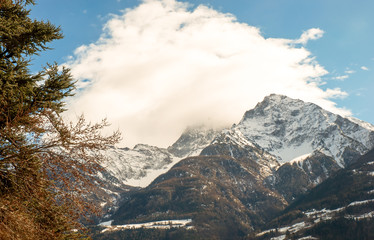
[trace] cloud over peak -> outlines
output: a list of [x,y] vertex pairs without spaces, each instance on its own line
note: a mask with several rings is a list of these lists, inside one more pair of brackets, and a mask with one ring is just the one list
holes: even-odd
[[330,98],[346,95],[339,89],[321,90],[319,78],[328,72],[312,58],[310,52],[304,47],[292,46],[296,43],[305,44],[310,40],[322,37],[323,31],[316,28],[304,32],[298,40],[264,38],[258,28],[237,21],[233,15],[222,13],[203,5],[193,8],[188,4],[170,0],[145,0],[137,8],[124,10],[122,15],[113,15],[104,27],[102,36],[93,44],[82,46],[76,50],[72,60],[68,64],[82,89],[70,103],[70,114],[79,114],[84,112],[88,119],[96,120],[105,117],[124,133],[124,141],[127,146],[141,142],[161,146],[170,145],[187,125],[203,123],[218,125],[231,124],[239,121],[243,113],[252,107],[265,96],[272,93],[278,93],[316,103],[329,110],[348,115],[348,111],[336,108]]

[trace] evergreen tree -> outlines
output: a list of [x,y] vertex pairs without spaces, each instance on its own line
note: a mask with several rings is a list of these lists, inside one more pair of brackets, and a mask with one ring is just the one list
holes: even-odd
[[72,229],[77,228],[77,219],[94,208],[89,203],[82,201],[82,196],[94,187],[91,178],[100,167],[99,162],[103,157],[98,150],[106,149],[107,145],[117,143],[120,137],[118,131],[104,138],[100,133],[101,129],[108,125],[105,120],[97,124],[87,124],[83,116],[78,119],[77,123],[65,123],[60,115],[65,109],[64,98],[74,95],[75,83],[68,69],[59,67],[55,64],[49,64],[37,74],[30,73],[29,67],[32,57],[43,51],[48,49],[47,44],[54,40],[62,38],[60,29],[49,22],[39,21],[30,19],[27,7],[34,4],[34,0],[0,0],[0,239],[65,239],[80,238]]

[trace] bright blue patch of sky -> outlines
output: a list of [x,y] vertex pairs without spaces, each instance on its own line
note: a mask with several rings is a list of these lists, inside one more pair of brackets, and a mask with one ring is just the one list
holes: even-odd
[[[330,73],[322,78],[327,82],[322,88],[340,88],[349,94],[347,98],[334,100],[338,105],[351,110],[356,117],[374,124],[374,114],[372,106],[374,99],[372,92],[374,88],[374,16],[373,12],[374,6],[374,1],[370,0],[355,1],[351,0],[239,0],[232,1],[221,0],[191,0],[187,2],[194,5],[205,4],[221,12],[233,14],[240,22],[260,28],[264,37],[296,39],[305,31],[311,28],[319,28],[326,32],[323,37],[315,41],[309,41],[306,48],[312,52],[316,60]],[[36,58],[32,70],[37,71],[47,62],[53,62],[64,63],[77,47],[95,42],[101,36],[103,24],[109,19],[110,14],[118,14],[126,8],[133,8],[142,2],[135,0],[71,0],[60,1],[55,0],[37,0],[36,5],[32,7],[32,18],[47,20],[61,27],[65,38],[54,42],[49,46],[55,49],[41,54],[41,56]]]

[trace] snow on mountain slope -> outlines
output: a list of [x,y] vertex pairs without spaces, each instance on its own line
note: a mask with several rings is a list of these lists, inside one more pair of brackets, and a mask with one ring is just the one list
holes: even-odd
[[203,126],[189,127],[174,144],[167,149],[141,144],[136,145],[133,149],[112,147],[104,153],[108,160],[102,166],[112,175],[124,184],[127,185],[139,187],[146,187],[156,178],[160,175],[166,172],[174,165],[182,159],[189,156],[198,156],[203,148],[205,148],[211,142],[218,131],[213,130]]
[[[275,158],[275,157],[261,150],[258,145],[255,144],[250,141],[237,129],[233,128],[234,129],[226,129],[221,131],[212,142],[209,147],[205,148],[200,155],[211,155],[213,154],[208,152],[211,151],[211,146],[218,145],[222,148],[228,147],[228,155],[234,158],[240,159],[243,158],[248,158],[255,161],[260,167],[260,172],[262,177],[266,177],[273,174],[273,171],[279,167],[280,165]],[[217,149],[212,153],[217,154],[224,154],[224,149],[219,150]]]
[[133,149],[123,148],[111,148],[105,152],[108,160],[103,163],[103,167],[111,174],[114,176],[124,184],[134,186],[144,187],[154,180],[154,178],[170,169],[180,159],[174,156],[165,149],[142,144],[138,144]]
[[221,130],[215,130],[202,125],[201,126],[189,127],[185,130],[177,141],[173,145],[168,148],[168,151],[178,157],[183,158],[191,156],[198,156],[205,147],[209,145],[220,131]]
[[285,96],[272,94],[256,105],[254,109],[247,111],[238,125],[233,128],[240,131],[248,140],[257,144],[270,153],[277,157],[278,161],[281,163],[289,162],[301,156],[312,153],[313,151],[318,150],[329,156],[334,157],[340,166],[345,166],[348,160],[344,157],[352,153],[348,152],[352,149],[361,155],[374,147],[374,127],[370,124],[357,120],[353,121],[327,111],[312,103],[306,103],[300,100],[292,99]]
[[[374,125],[352,118],[345,118],[322,109],[315,104],[309,103],[279,95],[272,94],[268,96],[253,109],[246,112],[239,124],[234,126],[230,129],[220,130],[215,130],[202,126],[189,127],[173,145],[166,149],[140,144],[131,149],[111,148],[104,154],[110,159],[103,166],[107,171],[125,185],[144,187],[151,183],[156,177],[168,171],[171,167],[182,159],[191,156],[198,156],[202,150],[220,139],[226,141],[226,145],[233,144],[242,148],[255,146],[261,148],[276,158],[279,163],[294,162],[311,155],[317,151],[335,159],[339,165],[343,167],[370,149],[374,147]],[[257,160],[259,164],[263,166],[263,172],[267,176],[280,166],[272,157],[265,156]]]

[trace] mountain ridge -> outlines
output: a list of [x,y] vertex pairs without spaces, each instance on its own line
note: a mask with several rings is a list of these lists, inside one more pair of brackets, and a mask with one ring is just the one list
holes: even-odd
[[342,167],[356,159],[374,146],[374,126],[356,119],[351,121],[352,118],[343,118],[335,114],[326,111],[312,103],[307,103],[281,95],[272,94],[267,96],[252,109],[245,112],[241,120],[230,128],[216,130],[202,125],[187,128],[176,142],[167,148],[160,148],[143,144],[138,144],[132,149],[112,148],[105,153],[111,160],[104,162],[104,168],[114,176],[125,184],[138,187],[144,187],[148,185],[159,175],[166,172],[175,164],[186,157],[199,155],[203,149],[216,141],[217,137],[225,135],[231,139],[236,134],[236,140],[257,146],[276,158],[279,163],[279,166],[288,162],[304,160],[315,151],[322,153],[329,157],[333,157],[337,164]]
[[344,151],[334,148],[334,142],[339,141],[339,145],[344,145],[345,148],[349,146],[354,149],[361,155],[374,147],[374,127],[368,123],[359,125],[357,122],[353,122],[348,119],[324,110],[315,104],[311,103],[306,103],[300,100],[291,98],[281,95],[272,95],[265,97],[263,101],[257,104],[255,108],[250,110],[245,113],[242,119],[236,127],[250,140],[255,142],[269,152],[275,155],[281,163],[288,162],[303,155],[312,153],[315,149],[322,150],[327,156],[333,156],[341,167],[351,160],[343,157]]
[[[138,182],[147,179],[147,184],[126,194],[113,216],[102,221],[113,220],[112,224],[123,224],[162,221],[169,219],[192,219],[190,226],[204,236],[218,232],[217,238],[228,235],[231,230],[226,227],[230,225],[239,239],[259,228],[277,214],[316,186],[322,183],[340,169],[350,166],[363,154],[369,151],[370,147],[374,147],[374,127],[368,123],[354,121],[326,111],[314,104],[280,95],[269,95],[253,109],[246,112],[241,120],[230,128],[219,130],[215,130],[202,127],[187,129],[173,145],[166,149],[143,145],[139,145],[130,151],[129,157],[142,154],[140,167],[144,172],[144,166],[149,166],[144,177],[138,174]],[[163,173],[160,175],[152,175],[152,173]]]

